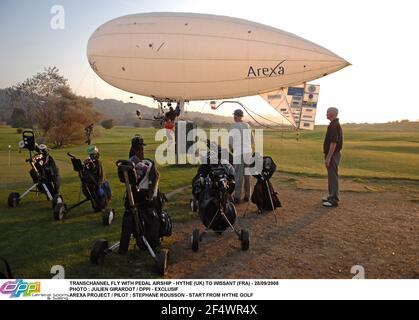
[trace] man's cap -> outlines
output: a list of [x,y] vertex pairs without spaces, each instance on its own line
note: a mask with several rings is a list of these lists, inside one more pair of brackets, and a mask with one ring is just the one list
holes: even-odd
[[244,113],[243,110],[239,109],[238,109],[234,111],[233,115],[237,117],[242,117],[240,118],[244,117]]
[[86,150],[86,151],[89,156],[92,155],[99,153],[99,149],[95,146],[89,146]]

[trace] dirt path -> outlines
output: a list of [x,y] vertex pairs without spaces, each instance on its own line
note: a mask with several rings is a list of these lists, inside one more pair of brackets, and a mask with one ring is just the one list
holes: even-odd
[[[238,225],[249,230],[251,234],[251,247],[249,252],[241,252],[240,243],[232,232],[227,232],[222,237],[210,233],[202,242],[198,253],[193,253],[190,248],[190,236],[194,228],[204,229],[199,222],[180,224],[175,225],[169,274],[169,278],[216,278],[317,279],[349,279],[353,277],[351,270],[354,265],[362,265],[365,269],[366,277],[371,279],[402,278],[419,278],[419,205],[409,200],[406,194],[393,192],[367,193],[347,192],[343,194],[341,207],[334,209],[326,209],[321,206],[322,191],[313,190],[303,190],[276,182],[284,208],[279,210],[280,223],[276,224],[272,213],[261,216],[256,215],[256,208],[252,205],[246,218],[239,218]],[[237,208],[241,217],[246,206],[242,205]]]

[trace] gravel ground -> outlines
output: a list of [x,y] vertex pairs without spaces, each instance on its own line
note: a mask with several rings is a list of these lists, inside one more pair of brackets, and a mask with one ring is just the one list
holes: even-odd
[[239,239],[231,232],[227,232],[223,235],[208,234],[202,242],[198,253],[193,253],[190,248],[190,237],[194,228],[204,228],[198,221],[175,225],[169,273],[169,278],[217,278],[234,279],[238,278],[265,279],[351,279],[356,275],[351,273],[353,266],[363,266],[367,279],[419,279],[419,203],[410,200],[419,189],[415,186],[408,195],[404,192],[343,192],[341,206],[334,209],[326,209],[321,206],[321,199],[324,194],[319,188],[303,189],[279,179],[274,182],[284,207],[278,210],[278,224],[272,212],[261,216],[256,214],[256,208],[250,204],[247,216],[242,217],[247,205],[238,206],[239,217],[237,226],[251,231],[251,246],[248,252],[241,251]]

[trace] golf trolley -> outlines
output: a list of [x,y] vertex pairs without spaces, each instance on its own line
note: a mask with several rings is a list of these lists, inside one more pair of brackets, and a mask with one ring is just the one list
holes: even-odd
[[[153,240],[150,236],[150,231],[146,229],[148,225],[146,216],[148,212],[146,208],[139,208],[138,195],[140,191],[137,187],[138,176],[133,162],[121,160],[117,162],[118,176],[121,182],[125,184],[126,192],[126,202],[125,204],[126,210],[123,221],[121,236],[121,241],[109,247],[107,240],[98,240],[94,243],[91,251],[90,260],[93,264],[102,264],[106,255],[117,250],[120,254],[124,254],[128,251],[129,243],[132,237],[136,240],[137,246],[141,249],[146,249],[150,254],[156,263],[157,270],[160,276],[164,276],[167,272],[168,266],[169,250],[164,249],[156,253],[156,247],[160,244],[155,241],[156,231],[153,235]],[[160,240],[159,232],[161,231],[157,229],[157,236]],[[166,235],[171,232],[171,226],[169,231]]]
[[[66,153],[71,159],[74,171],[78,173],[81,183],[81,191],[85,197],[85,199],[67,209],[67,204],[61,203],[57,204],[54,210],[54,216],[55,220],[59,221],[63,220],[68,213],[82,205],[90,201],[92,207],[95,212],[102,212],[102,221],[105,226],[111,225],[115,217],[115,213],[114,209],[107,207],[109,201],[108,199],[100,201],[98,191],[99,186],[95,178],[91,172],[89,172],[89,168],[79,159],[70,153]],[[109,195],[104,195],[104,197],[109,197]]]
[[234,178],[234,173],[228,172],[227,165],[219,165],[212,167],[206,176],[200,175],[198,179],[194,179],[193,187],[194,199],[191,200],[191,208],[193,212],[199,211],[200,218],[207,229],[201,233],[199,229],[195,229],[191,237],[191,248],[196,253],[199,249],[200,242],[202,242],[205,235],[211,230],[221,236],[227,228],[230,228],[238,237],[241,242],[241,250],[248,251],[250,244],[250,234],[246,229],[239,230],[234,226],[237,215],[236,209],[232,201],[232,194],[235,185]]
[[[262,170],[259,172],[255,172],[254,176],[257,180],[251,199],[253,203],[257,206],[258,210],[258,214],[261,215],[266,211],[273,211],[275,218],[276,223],[278,223],[278,215],[276,209],[282,206],[280,201],[278,197],[278,193],[274,190],[273,186],[270,180],[276,171],[277,166],[271,157],[266,156],[259,160],[263,160],[262,165]],[[244,213],[244,217],[246,216],[250,203],[248,203]]]
[[8,206],[12,208],[16,208],[22,199],[32,192],[36,193],[38,195],[41,193],[46,195],[48,201],[52,202],[52,208],[54,209],[56,205],[63,202],[63,198],[57,194],[57,187],[52,180],[51,172],[45,167],[45,160],[41,154],[32,155],[32,152],[37,150],[34,133],[31,131],[23,131],[23,140],[20,144],[20,148],[26,148],[29,152],[29,158],[25,161],[30,164],[31,168],[30,172],[29,172],[34,184],[21,195],[15,192],[9,194],[8,201]]

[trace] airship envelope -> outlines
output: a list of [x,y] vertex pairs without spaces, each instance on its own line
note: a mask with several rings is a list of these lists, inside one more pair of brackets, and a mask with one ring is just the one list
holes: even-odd
[[105,81],[111,85],[126,91],[160,100],[184,101],[225,99],[256,95],[271,92],[320,78],[346,67],[349,63],[329,50],[290,33],[261,24],[229,17],[189,13],[146,13],[124,16],[106,23],[97,29],[89,39],[87,53],[89,62],[94,71]]

